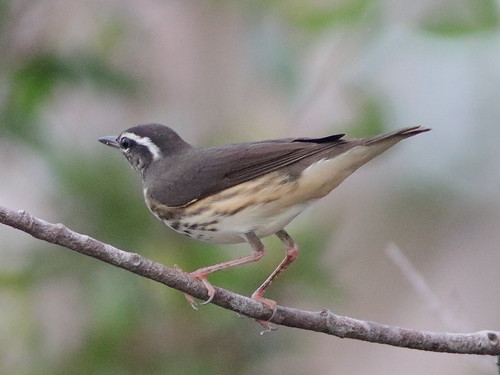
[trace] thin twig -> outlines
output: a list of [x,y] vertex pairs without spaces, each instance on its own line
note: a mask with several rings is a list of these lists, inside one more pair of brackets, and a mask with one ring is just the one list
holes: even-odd
[[[453,330],[466,329],[466,324],[458,319],[442,302],[438,296],[433,290],[422,274],[421,274],[410,260],[396,244],[390,243],[385,250],[387,256],[400,270],[403,275],[407,280],[415,292],[426,305],[429,311],[439,317],[443,323]],[[480,358],[484,361],[479,362],[476,358],[471,357],[471,361],[474,359],[473,365],[482,371],[486,372],[491,370],[491,362],[485,358]],[[498,366],[498,362],[495,364]],[[500,367],[498,368],[500,372]]]
[[457,319],[454,314],[447,309],[419,271],[414,266],[397,245],[390,243],[385,250],[385,251],[390,260],[398,267],[416,293],[426,304],[430,311],[440,317],[440,318],[451,330],[459,330],[464,329],[464,324]]
[[[349,338],[407,348],[439,352],[488,355],[500,355],[499,331],[483,331],[472,333],[446,333],[419,331],[392,326],[336,315],[326,308],[319,312],[305,311],[278,305],[276,313],[270,321],[274,324],[321,332],[341,338]],[[208,296],[202,283],[181,272],[150,260],[138,254],[124,251],[73,231],[61,224],[52,224],[32,216],[24,211],[14,211],[0,207],[0,222],[25,232],[36,238],[59,245],[80,253],[100,260],[171,287],[205,301]],[[273,315],[271,309],[259,302],[217,287],[212,303],[224,308],[257,320],[267,320]]]

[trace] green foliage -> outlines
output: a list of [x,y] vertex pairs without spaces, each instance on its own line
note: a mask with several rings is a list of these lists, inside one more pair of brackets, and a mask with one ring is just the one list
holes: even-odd
[[267,11],[271,9],[279,14],[292,25],[310,33],[318,33],[332,27],[338,27],[357,22],[363,15],[368,7],[371,6],[371,2],[367,0],[346,0],[327,2],[329,1],[312,2],[297,0],[281,0],[270,2],[253,2],[253,5],[258,4],[259,8]]
[[320,32],[327,28],[334,26],[338,26],[355,22],[362,16],[364,12],[371,2],[367,0],[351,0],[331,2],[332,3],[325,2],[318,4],[314,4],[314,2],[308,2],[293,0],[287,0],[285,1],[279,1],[278,5],[284,13],[287,18],[294,24],[311,32]]
[[499,26],[499,21],[498,3],[493,0],[455,0],[457,1],[438,2],[423,22],[423,29],[433,34],[441,36],[452,37],[464,36],[476,33],[485,32],[489,32],[497,30]]
[[0,113],[0,127],[4,128],[9,135],[42,149],[45,141],[38,117],[42,108],[52,96],[54,88],[59,84],[79,85],[86,81],[97,89],[106,89],[112,92],[121,94],[132,93],[136,88],[136,83],[123,73],[117,73],[115,69],[106,64],[100,57],[76,54],[69,57],[64,57],[48,52],[43,52],[12,69],[6,99]]
[[363,137],[372,134],[378,134],[388,130],[385,128],[384,113],[384,107],[380,97],[375,95],[365,94],[360,105],[360,109],[358,117],[352,125],[349,132],[349,136],[358,137]]
[[[58,179],[60,189],[54,199],[55,203],[64,202],[60,209],[67,214],[66,222],[84,226],[83,230],[88,231],[106,241],[112,241],[118,246],[123,246],[131,248],[145,243],[141,238],[147,237],[154,220],[142,200],[142,190],[139,180],[117,153],[116,158],[107,157],[105,153],[111,151],[102,147],[100,152],[92,158],[75,155],[69,156],[65,155],[52,159]],[[74,214],[75,210],[79,213],[76,217]],[[100,145],[95,140],[96,148]]]

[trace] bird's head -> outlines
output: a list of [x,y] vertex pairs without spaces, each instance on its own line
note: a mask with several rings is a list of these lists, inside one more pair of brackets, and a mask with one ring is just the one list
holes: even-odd
[[181,152],[186,149],[192,147],[187,143],[174,131],[167,126],[156,124],[148,124],[146,125],[139,125],[128,129],[124,131],[118,136],[111,136],[100,138],[99,141],[108,146],[119,149],[128,161],[134,170],[144,177],[144,172],[154,163],[159,162],[170,156]]

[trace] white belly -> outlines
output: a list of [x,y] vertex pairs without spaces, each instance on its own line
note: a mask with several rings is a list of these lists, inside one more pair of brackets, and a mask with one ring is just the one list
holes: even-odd
[[[281,230],[287,225],[308,206],[305,203],[289,207],[279,212],[275,203],[265,203],[260,205],[253,205],[246,208],[231,216],[214,216],[212,212],[201,213],[181,222],[172,224],[172,222],[164,220],[165,224],[176,231],[192,238],[211,243],[226,244],[241,243],[245,241],[243,234],[253,232],[260,238],[272,235]],[[197,226],[190,224],[194,222],[203,223],[214,223],[206,226]]]

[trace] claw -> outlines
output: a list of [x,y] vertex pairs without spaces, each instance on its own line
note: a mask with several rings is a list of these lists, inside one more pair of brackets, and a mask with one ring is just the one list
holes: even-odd
[[200,304],[205,305],[211,302],[213,299],[215,295],[215,289],[211,283],[208,280],[205,275],[199,276],[195,276],[197,275],[190,274],[190,275],[199,280],[205,285],[209,298],[205,301]]
[[262,291],[258,290],[252,294],[251,298],[264,304],[273,310],[271,317],[267,320],[268,322],[273,319],[277,312],[277,305],[276,301],[266,298],[262,296]]
[[[207,289],[207,293],[209,298],[205,301],[200,304],[203,305],[210,303],[213,299],[215,295],[215,289],[211,283],[208,280],[205,273],[203,273],[196,271],[189,273],[185,272],[180,266],[174,264],[174,267],[177,271],[185,273],[194,278],[201,281]],[[184,293],[186,299],[193,309],[198,310],[198,305],[193,296],[188,294]]]
[[215,289],[211,283],[208,280],[205,273],[201,273],[197,271],[192,272],[187,274],[194,278],[201,281],[207,289],[208,299],[200,304],[204,305],[210,303],[213,299],[215,295]]
[[260,335],[277,330],[277,327],[269,322],[273,319],[277,312],[277,305],[276,301],[266,298],[262,297],[263,292],[260,290],[258,290],[252,294],[251,298],[264,304],[272,309],[272,314],[270,318],[265,321],[260,320],[256,320],[256,322],[263,326],[266,329],[260,333],[262,334]]
[[271,322],[256,320],[256,322],[263,326],[265,329],[259,333],[261,334],[259,335],[264,335],[267,333],[273,332],[274,331],[278,329],[279,328],[275,325],[270,323]]
[[194,297],[188,294],[184,293],[184,295],[187,301],[194,310],[199,310],[198,304],[195,300]]
[[[183,293],[187,301],[194,310],[199,310],[198,305],[194,297],[186,293]],[[185,273],[181,267],[176,264],[175,263],[174,268],[175,270],[179,272]]]

